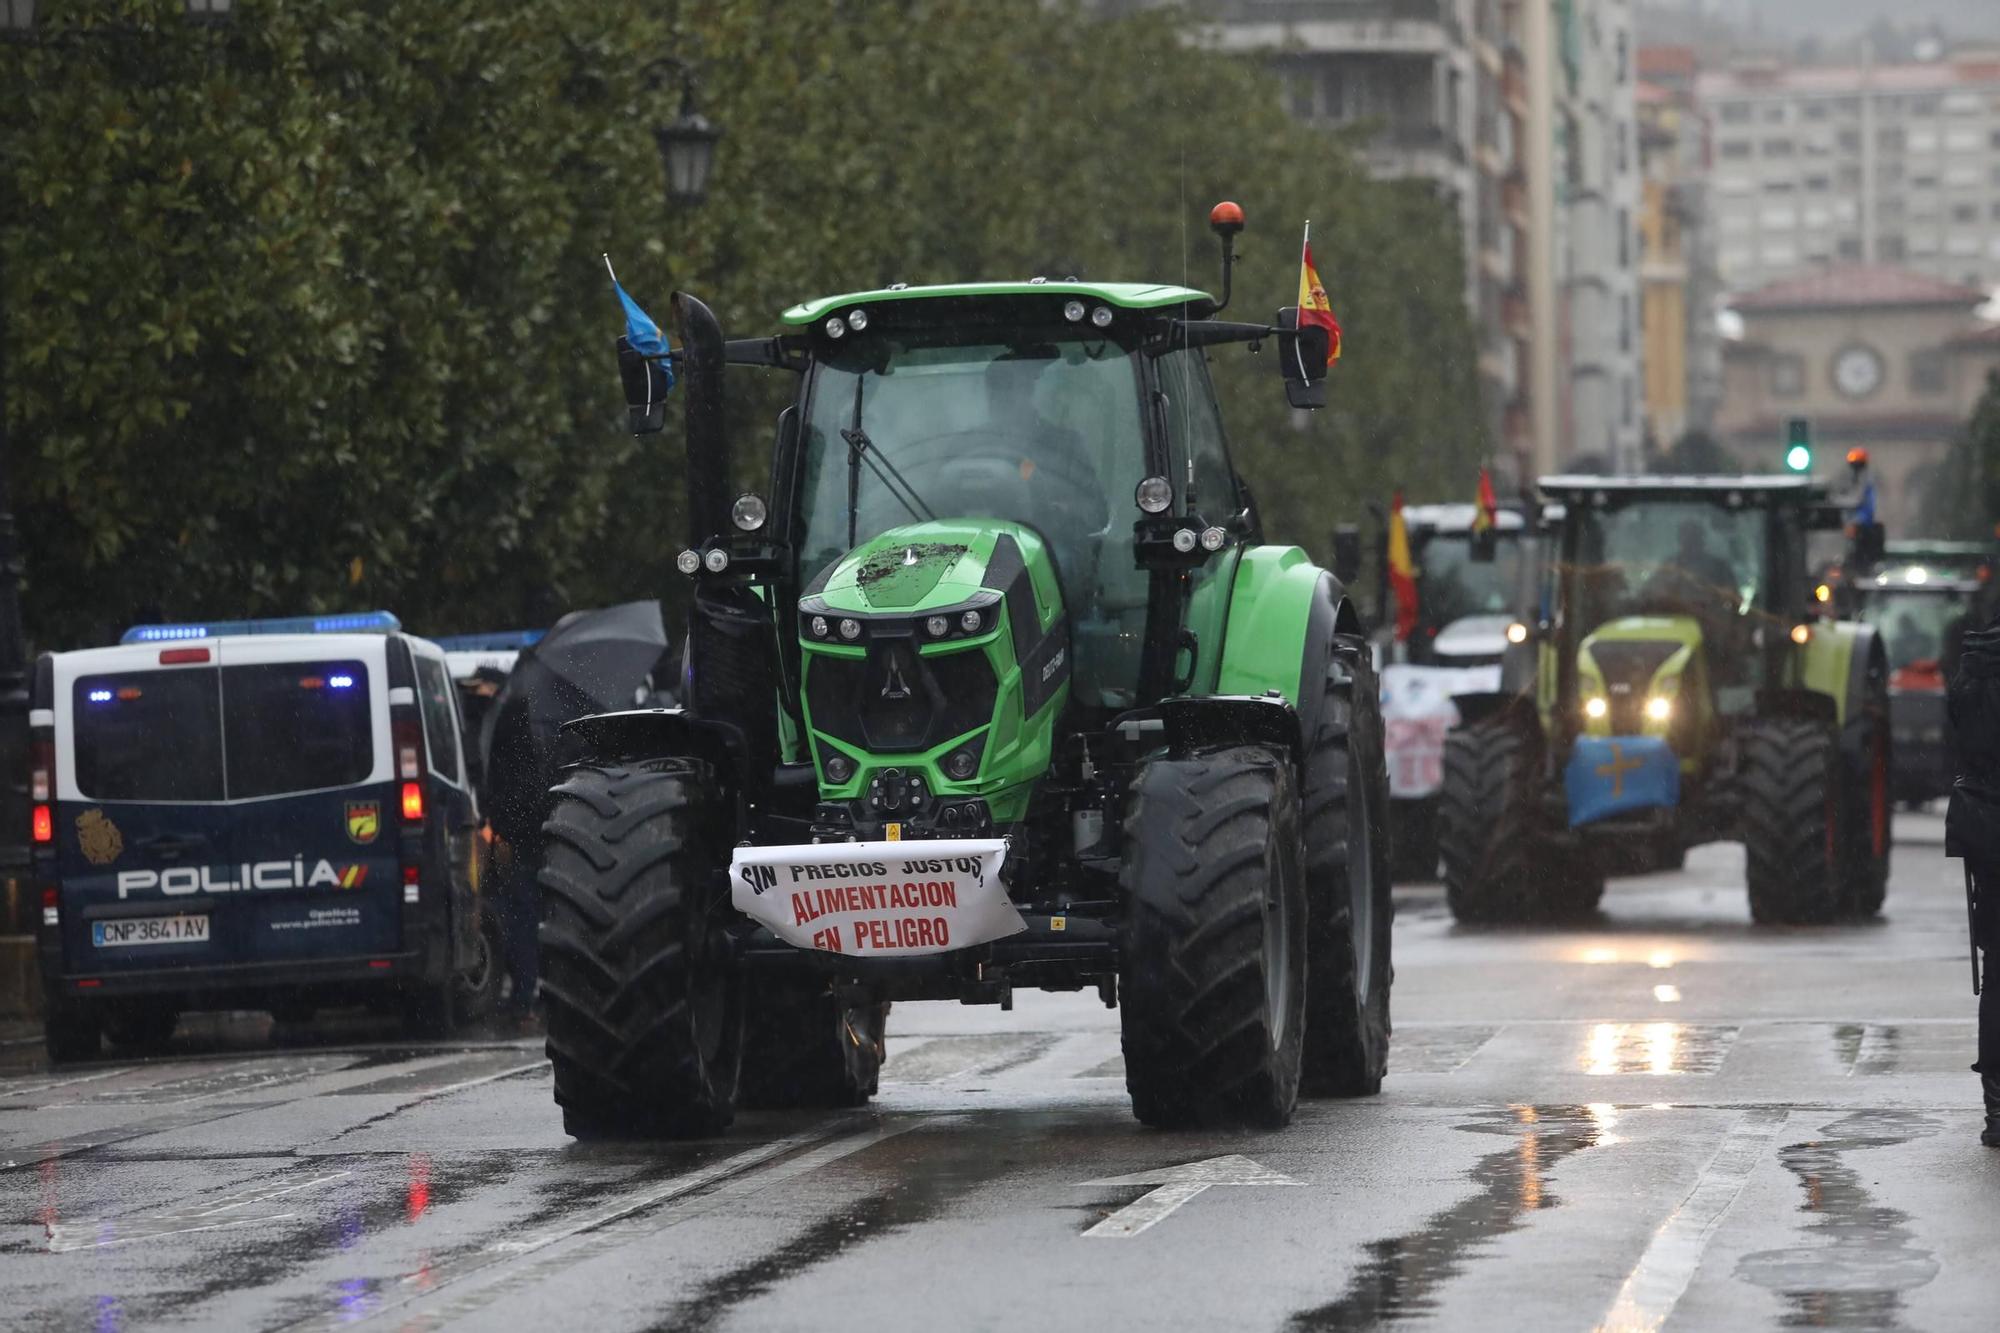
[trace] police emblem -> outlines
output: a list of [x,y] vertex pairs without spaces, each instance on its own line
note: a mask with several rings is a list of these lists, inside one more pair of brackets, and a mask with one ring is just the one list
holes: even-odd
[[121,832],[101,809],[91,809],[79,815],[76,822],[80,848],[86,859],[93,865],[106,865],[116,860],[122,853],[124,844]]
[[345,814],[347,835],[356,844],[368,844],[374,842],[379,834],[380,822],[380,802],[368,801],[364,802],[347,802]]

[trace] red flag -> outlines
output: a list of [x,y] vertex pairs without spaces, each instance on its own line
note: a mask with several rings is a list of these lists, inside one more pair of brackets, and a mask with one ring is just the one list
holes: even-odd
[[1342,348],[1342,333],[1326,292],[1317,273],[1310,248],[1308,221],[1303,241],[1298,303],[1297,325],[1300,329],[1317,325],[1328,329],[1329,347],[1327,362],[1329,367],[1340,359]]
[[1416,573],[1411,554],[1401,494],[1399,490],[1393,494],[1387,541],[1387,561],[1389,581],[1396,601],[1396,639],[1406,641],[1415,628],[1418,612]]
[[1478,489],[1472,529],[1475,534],[1483,534],[1492,530],[1497,522],[1497,500],[1488,470],[1482,466],[1479,473]]

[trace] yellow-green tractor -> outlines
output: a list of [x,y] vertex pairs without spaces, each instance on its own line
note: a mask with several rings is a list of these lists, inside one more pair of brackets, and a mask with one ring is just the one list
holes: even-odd
[[1806,580],[1808,533],[1840,526],[1841,512],[1804,477],[1555,477],[1538,485],[1561,520],[1535,632],[1505,669],[1500,693],[1458,701],[1466,724],[1447,739],[1441,841],[1448,900],[1460,920],[1491,921],[1575,916],[1596,909],[1608,871],[1678,857],[1689,845],[1722,839],[1745,843],[1751,915],[1761,923],[1815,922],[1879,912],[1886,889],[1889,849],[1889,728],[1887,653],[1871,625],[1819,617]]

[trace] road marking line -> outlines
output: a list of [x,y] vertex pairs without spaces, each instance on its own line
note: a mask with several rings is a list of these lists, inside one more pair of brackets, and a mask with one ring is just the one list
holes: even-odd
[[[353,1171],[341,1170],[282,1187],[248,1190],[202,1207],[146,1216],[80,1219],[52,1224],[49,1230],[49,1249],[53,1254],[109,1247],[162,1237],[288,1220],[299,1216],[294,1212],[215,1219],[218,1215],[311,1189],[351,1176]],[[119,1228],[132,1228],[133,1234],[117,1235]],[[89,1239],[76,1234],[89,1230]]]
[[1688,1286],[1713,1235],[1790,1115],[1785,1108],[1758,1108],[1746,1112],[1730,1130],[1689,1193],[1660,1226],[1622,1286],[1610,1309],[1595,1327],[1596,1333],[1653,1333],[1665,1323]]
[[1159,1186],[1107,1217],[1083,1233],[1084,1238],[1125,1239],[1137,1236],[1160,1222],[1194,1198],[1216,1185],[1303,1185],[1301,1181],[1265,1167],[1238,1153],[1175,1166],[1082,1182],[1079,1187],[1155,1184]]
[[[486,1248],[489,1252],[509,1254],[530,1253],[573,1236],[592,1231],[756,1167],[774,1159],[827,1138],[838,1126],[828,1126],[779,1139],[724,1159],[659,1186],[628,1195],[617,1203],[551,1231],[527,1239],[496,1242]],[[865,1138],[872,1130],[851,1138]]]

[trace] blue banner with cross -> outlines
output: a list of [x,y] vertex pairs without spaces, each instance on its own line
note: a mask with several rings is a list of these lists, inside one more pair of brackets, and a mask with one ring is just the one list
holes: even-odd
[[1618,737],[1581,737],[1576,740],[1564,776],[1571,828],[1625,812],[1678,805],[1680,797],[1680,769],[1677,757],[1664,737],[1626,736]]

